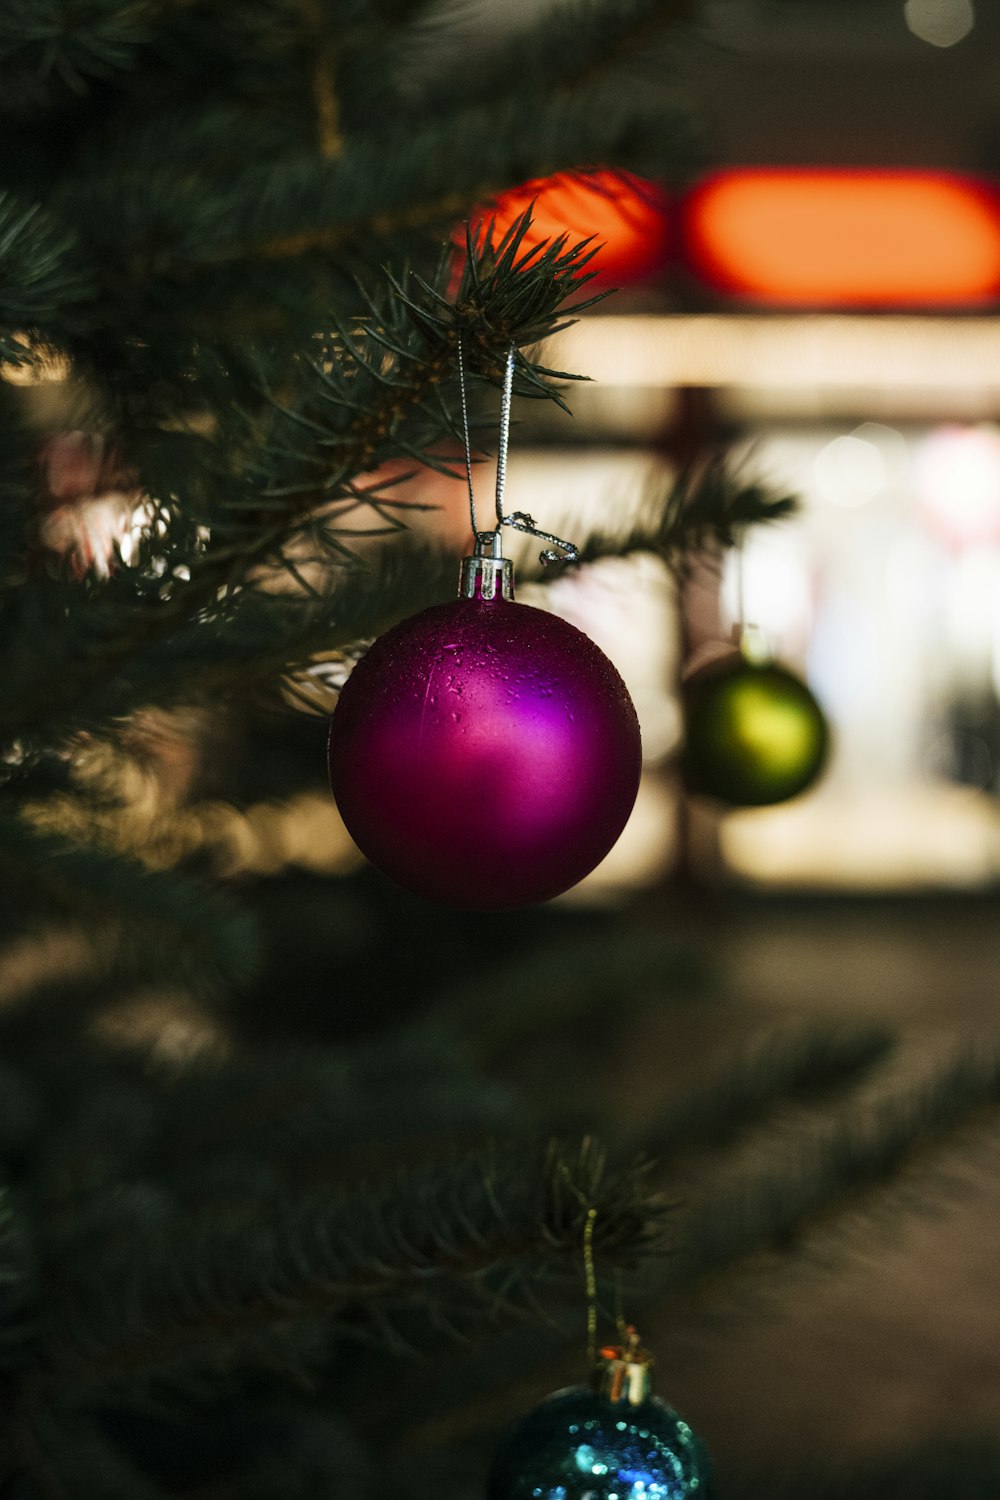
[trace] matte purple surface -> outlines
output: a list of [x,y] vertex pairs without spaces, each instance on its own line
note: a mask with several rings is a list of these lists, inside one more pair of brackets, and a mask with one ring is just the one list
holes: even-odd
[[331,722],[329,756],[331,785],[344,822],[359,848],[384,873],[424,897],[458,906],[487,910],[515,907],[551,898],[575,884],[604,857],[623,829],[637,794],[641,754],[639,727],[628,691],[611,662],[587,636],[557,616],[497,597],[493,601],[458,599],[406,620],[377,640],[349,677]]

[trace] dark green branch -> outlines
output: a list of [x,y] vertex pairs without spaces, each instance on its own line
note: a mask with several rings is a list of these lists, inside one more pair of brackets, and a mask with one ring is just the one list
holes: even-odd
[[884,1101],[858,1123],[840,1123],[801,1145],[793,1162],[783,1158],[780,1167],[743,1175],[703,1201],[691,1205],[679,1223],[677,1251],[666,1264],[660,1289],[677,1294],[764,1251],[787,1252],[814,1231],[866,1206],[945,1146],[976,1126],[993,1125],[1000,1100],[1000,1059],[963,1059],[913,1094]]
[[8,893],[16,892],[20,912],[42,922],[61,918],[82,926],[93,937],[102,972],[108,975],[140,955],[143,977],[158,973],[182,979],[196,991],[243,984],[255,966],[257,943],[253,922],[220,893],[199,881],[148,869],[120,855],[35,831],[12,812],[0,810],[0,881]]
[[159,1227],[153,1243],[109,1246],[100,1266],[86,1267],[96,1284],[79,1284],[71,1256],[49,1291],[50,1333],[44,1362],[54,1382],[90,1383],[208,1357],[217,1362],[222,1350],[252,1358],[255,1344],[270,1331],[278,1333],[302,1320],[353,1321],[369,1304],[434,1306],[460,1317],[516,1304],[532,1283],[569,1270],[578,1275],[587,1210],[595,1208],[594,1250],[626,1263],[661,1232],[665,1206],[647,1187],[647,1168],[641,1164],[609,1172],[601,1153],[588,1143],[574,1156],[552,1146],[532,1160],[497,1152],[416,1170],[386,1186],[349,1193],[326,1193],[286,1204],[284,1211],[233,1225],[211,1218]]

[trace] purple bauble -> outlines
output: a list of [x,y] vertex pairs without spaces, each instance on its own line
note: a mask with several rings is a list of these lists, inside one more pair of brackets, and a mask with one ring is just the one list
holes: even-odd
[[634,803],[640,775],[641,746],[637,717],[625,685],[611,662],[588,637],[559,617],[500,597],[459,598],[408,619],[378,639],[350,675],[332,719],[329,742],[330,783],[345,824],[360,849],[381,871],[420,895],[451,905],[484,910],[512,908],[549,899],[572,886],[597,865],[619,837]]

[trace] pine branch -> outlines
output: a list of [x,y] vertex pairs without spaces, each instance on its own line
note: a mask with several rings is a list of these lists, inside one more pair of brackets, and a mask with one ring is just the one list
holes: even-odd
[[[455,389],[457,340],[464,337],[471,377],[499,379],[509,343],[533,344],[556,324],[585,279],[586,247],[556,243],[538,251],[523,251],[527,215],[498,245],[485,234],[469,258],[454,305],[441,290],[448,267],[441,267],[440,283],[394,283],[356,328],[332,334],[323,358],[301,362],[299,395],[273,404],[268,424],[247,412],[238,440],[231,425],[218,447],[181,442],[184,453],[202,459],[187,479],[183,518],[153,468],[143,476],[168,512],[163,526],[150,528],[135,566],[119,569],[101,586],[38,575],[30,591],[12,593],[7,634],[8,690],[0,717],[0,734],[28,736],[137,706],[130,692],[157,679],[158,647],[182,661],[190,648],[212,672],[212,640],[230,634],[247,597],[272,604],[270,645],[289,655],[291,642],[280,636],[282,602],[269,599],[255,583],[278,563],[303,529],[332,552],[339,549],[336,509],[357,505],[357,476],[407,446],[426,454],[443,435],[453,436],[457,402],[441,403],[441,388]],[[527,357],[519,354],[517,389],[536,395],[552,395],[555,388]],[[253,634],[255,615],[244,613],[235,627]],[[314,520],[317,507],[335,511],[320,529]],[[392,495],[375,490],[374,503],[392,509]],[[315,618],[299,636],[304,647],[312,638]],[[55,674],[64,686],[57,696],[49,688]],[[198,541],[198,527],[210,534],[208,542]],[[403,352],[387,352],[386,337]]]
[[[608,929],[574,935],[572,942],[562,930],[550,943],[531,953],[520,953],[508,963],[498,956],[497,963],[475,977],[475,1004],[470,1006],[470,984],[467,974],[446,989],[435,1009],[448,1027],[455,1029],[472,1055],[485,1067],[536,1046],[543,1037],[556,1033],[569,1022],[591,1034],[611,1018],[615,1027],[622,1020],[673,1004],[685,1009],[707,1002],[706,966],[679,940],[640,930],[629,930],[626,941],[611,942]],[[567,1088],[579,1109],[579,1093],[576,1079],[567,1079]],[[546,1102],[550,1110],[554,1101],[551,1094]]]
[[[35,641],[30,655],[12,635],[11,655],[31,667],[31,680],[19,684],[15,672],[8,673],[9,696],[0,717],[9,734],[53,736],[82,726],[92,730],[144,703],[166,704],[239,693],[252,684],[266,682],[318,652],[335,653],[382,632],[398,620],[446,597],[454,584],[455,559],[449,555],[412,545],[385,547],[365,562],[352,559],[331,577],[332,591],[319,597],[276,595],[254,588],[235,596],[229,606],[206,613],[204,606],[243,555],[248,568],[266,543],[273,550],[283,536],[294,538],[299,508],[315,498],[309,489],[287,498],[288,516],[242,546],[235,540],[207,553],[185,553],[193,572],[191,583],[174,585],[168,599],[157,599],[155,613],[141,598],[134,600],[135,582],[113,579],[96,608],[75,609],[74,585],[51,584],[52,606],[48,630],[39,638],[37,610],[45,607],[41,579],[22,630]],[[582,562],[633,551],[656,551],[680,566],[696,552],[729,545],[746,526],[784,517],[795,504],[729,472],[720,460],[701,475],[685,474],[673,485],[659,514],[650,500],[645,519],[623,535],[610,531],[590,535],[580,547]],[[483,323],[473,305],[466,335],[474,353],[491,370],[499,370],[504,346],[499,339],[484,345]],[[245,515],[233,524],[252,531],[255,500],[247,495]],[[66,691],[55,697],[47,686],[61,671]],[[70,679],[66,662],[75,664]]]
[[[455,557],[406,539],[336,572],[330,594],[292,598],[251,591],[227,614],[213,620],[201,618],[135,657],[136,673],[124,668],[89,704],[91,714],[81,722],[97,727],[106,716],[143,700],[143,681],[147,679],[159,703],[236,693],[309,661],[313,654],[351,653],[357,642],[377,636],[397,621],[447,597],[454,583]],[[651,496],[644,520],[624,534],[594,533],[579,548],[585,562],[630,551],[660,551],[675,564],[700,550],[711,551],[725,545],[747,525],[783,518],[795,505],[790,498],[770,496],[760,485],[748,483],[727,471],[720,460],[703,480],[683,475],[669,493],[661,516]],[[532,1005],[533,1025],[542,1014]]]
[[[281,1182],[317,1177],[325,1168],[343,1178],[360,1150],[371,1154],[388,1145],[426,1150],[428,1141],[447,1141],[513,1129],[518,1108],[509,1088],[473,1072],[462,1048],[440,1027],[414,1029],[369,1045],[331,1054],[299,1050],[267,1058],[229,1059],[223,1065],[207,1062],[190,1067],[156,1098],[155,1156],[157,1173],[166,1173],[179,1192],[215,1180],[236,1162],[258,1172],[261,1195],[273,1196]],[[271,1171],[259,1171],[265,1161]]]
[[717,455],[706,464],[682,470],[664,498],[650,496],[643,518],[626,535],[598,531],[588,536],[579,548],[581,562],[590,562],[604,556],[640,551],[658,552],[668,563],[683,569],[690,555],[721,551],[736,545],[748,527],[779,521],[793,514],[798,504],[793,496],[776,494],[759,481],[747,478],[729,463],[725,455]]
[[552,1146],[533,1161],[496,1152],[414,1171],[387,1186],[344,1194],[323,1193],[288,1204],[284,1213],[232,1225],[214,1214],[201,1222],[186,1218],[166,1234],[162,1225],[146,1244],[109,1245],[99,1267],[63,1246],[56,1283],[48,1287],[49,1333],[42,1359],[52,1381],[78,1385],[209,1358],[216,1364],[225,1350],[245,1363],[266,1339],[304,1319],[351,1323],[367,1307],[416,1304],[466,1316],[512,1306],[533,1282],[578,1265],[588,1208],[596,1209],[594,1250],[625,1262],[659,1234],[665,1207],[646,1187],[646,1166],[607,1171],[602,1154],[586,1143],[574,1158]]
[[718,1069],[717,1074],[641,1129],[641,1148],[652,1156],[670,1160],[687,1151],[723,1145],[788,1104],[827,1101],[840,1090],[854,1087],[878,1064],[884,1061],[896,1042],[893,1034],[877,1027],[837,1028],[813,1023],[800,1030],[755,1041],[751,1047]]
[[139,51],[150,40],[150,5],[130,0],[86,0],[69,8],[59,0],[6,0],[0,7],[0,66],[4,71],[4,88],[0,93],[0,110],[13,113],[35,112],[43,107],[85,94],[92,83],[133,68]]
[[602,79],[614,78],[619,86],[635,89],[636,81],[655,73],[661,97],[668,45],[689,34],[698,9],[691,0],[566,0],[539,18],[538,23],[508,43],[485,54],[472,79],[454,69],[445,85],[449,97],[459,99],[477,91],[500,90],[513,78],[549,93],[586,89]]
[[95,296],[90,274],[85,267],[76,236],[49,211],[0,189],[0,358],[23,364],[34,358],[27,335],[39,326],[49,328],[57,340],[66,336],[82,306]]
[[[803,1143],[792,1166],[786,1151],[779,1166],[716,1178],[709,1194],[680,1203],[669,1230],[670,1254],[647,1257],[627,1282],[627,1306],[634,1317],[647,1307],[654,1318],[662,1303],[705,1291],[722,1277],[752,1268],[759,1283],[761,1254],[785,1257],[808,1248],[809,1235],[885,1202],[885,1190],[928,1169],[938,1151],[962,1138],[993,1127],[1000,1098],[1000,1061],[968,1059],[907,1097],[886,1100],[875,1113],[857,1124],[838,1123]],[[442,1388],[431,1388],[395,1415],[402,1427],[411,1419],[416,1427],[415,1449],[430,1440],[454,1443],[494,1429],[498,1418],[498,1373],[504,1369],[504,1340],[459,1380],[438,1376]],[[895,1484],[895,1460],[878,1467],[837,1468],[814,1487],[814,1473],[783,1474],[778,1465],[720,1492],[720,1500],[760,1500],[773,1494],[780,1500],[847,1500],[856,1477],[861,1495],[882,1496],[878,1483]],[[553,1339],[530,1335],[507,1347],[510,1384],[499,1408],[512,1416],[531,1402],[532,1394],[566,1381],[566,1359],[553,1360]],[[974,1476],[973,1495],[993,1493],[975,1487],[990,1470],[991,1452],[971,1445],[955,1472]],[[917,1475],[917,1453],[898,1462],[900,1487],[885,1490],[888,1496],[907,1496],[902,1478]],[[953,1494],[946,1486],[947,1458],[943,1452],[933,1472],[944,1487],[925,1491],[928,1498]],[[558,1324],[568,1347],[575,1336],[572,1325]]]
[[150,870],[121,856],[37,832],[10,811],[0,814],[0,878],[9,890],[17,890],[22,913],[59,914],[90,929],[105,972],[137,973],[144,978],[160,973],[200,991],[243,985],[254,967],[257,947],[255,930],[249,919],[213,889],[194,880]]
[[674,1295],[765,1251],[787,1252],[814,1230],[867,1205],[922,1164],[933,1153],[975,1126],[993,1125],[1000,1094],[1000,1060],[961,1059],[940,1076],[907,1097],[887,1099],[868,1118],[857,1124],[839,1123],[802,1145],[795,1163],[745,1176],[686,1210],[678,1223],[677,1251],[665,1264],[660,1289]]
[[30,1359],[31,1341],[35,1332],[35,1281],[33,1271],[33,1248],[24,1215],[15,1204],[6,1185],[0,1194],[0,1388],[6,1377],[22,1368]]
[[66,186],[57,200],[68,221],[78,226],[117,300],[123,283],[153,284],[183,276],[186,302],[197,304],[196,268],[240,264],[259,258],[295,258],[314,251],[360,254],[369,265],[385,259],[387,250],[417,233],[446,236],[467,209],[488,200],[503,188],[562,169],[599,163],[643,171],[655,157],[660,176],[688,170],[692,164],[686,114],[662,98],[643,99],[634,90],[605,87],[550,93],[539,111],[537,83],[510,86],[521,75],[515,70],[502,94],[446,113],[438,102],[433,117],[385,119],[371,133],[348,136],[338,157],[329,160],[311,150],[256,162],[252,169],[213,180],[203,172],[160,170],[117,174],[111,161],[97,177]]
[[[177,622],[172,630],[158,630],[159,620],[138,619],[124,606],[111,639],[91,641],[88,625],[107,632],[108,621],[75,610],[66,623],[37,642],[30,682],[19,684],[21,699],[10,702],[6,733],[18,732],[29,766],[34,747],[77,732],[108,733],[110,723],[146,702],[160,705],[237,701],[250,688],[268,686],[318,653],[334,658],[364,639],[376,636],[406,616],[449,597],[454,591],[457,565],[454,555],[408,542],[404,545],[383,547],[371,558],[341,566],[332,592],[315,599],[251,590],[223,615]],[[67,660],[79,666],[78,687],[57,698],[43,690],[45,676],[63,669]]]

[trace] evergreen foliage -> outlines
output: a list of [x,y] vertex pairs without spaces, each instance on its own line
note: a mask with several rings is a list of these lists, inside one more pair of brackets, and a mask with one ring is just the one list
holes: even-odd
[[[590,1219],[606,1303],[612,1266],[624,1269],[635,1306],[654,1306],[801,1240],[997,1109],[996,1063],[960,1064],[932,1087],[853,1116],[892,1040],[871,1028],[788,1034],[730,1061],[652,1120],[622,1119],[613,1090],[533,1067],[585,1035],[597,1055],[630,1018],[694,1005],[710,986],[683,946],[565,914],[524,913],[516,953],[500,958],[509,926],[471,915],[459,926],[369,880],[227,871],[224,856],[268,798],[317,787],[323,740],[310,719],[275,718],[279,686],[319,656],[342,667],[391,622],[444,595],[455,563],[414,536],[398,465],[456,473],[459,339],[475,396],[494,392],[513,342],[518,400],[562,400],[567,375],[545,366],[543,340],[589,303],[590,244],[529,245],[528,221],[454,242],[456,224],[499,189],[553,170],[597,163],[669,176],[689,168],[695,136],[669,81],[686,0],[579,0],[475,60],[423,0],[0,0],[0,882],[5,963],[0,1023],[0,1495],[9,1500],[144,1500],[473,1494],[503,1402],[528,1404],[579,1342],[582,1232]],[[790,509],[755,481],[712,461],[650,501],[647,523],[583,539],[583,562],[626,551],[655,551],[674,566]],[[992,1494],[997,1454],[975,1447],[955,1461],[905,1456],[872,1476],[808,1481],[813,1496]],[[72,433],[85,435],[93,490],[116,496],[133,529],[99,565],[78,534],[54,543],[50,519],[90,493],[55,494],[53,456]],[[192,785],[170,798],[157,782],[154,728],[182,709],[207,737]],[[797,1127],[778,1164],[747,1172],[738,1151],[779,1115]]]

